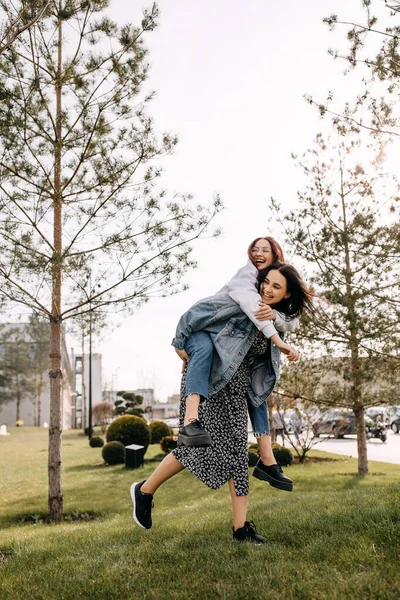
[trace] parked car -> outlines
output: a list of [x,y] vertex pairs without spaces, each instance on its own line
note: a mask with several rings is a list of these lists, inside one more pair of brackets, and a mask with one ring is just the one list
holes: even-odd
[[[315,437],[319,437],[322,434],[332,435],[337,438],[342,438],[346,435],[356,433],[356,427],[355,416],[352,411],[344,409],[330,409],[321,415],[312,425],[313,433]],[[366,425],[373,425],[373,420],[367,415],[365,415],[365,419]]]
[[391,428],[395,434],[399,434],[400,432],[400,415],[391,422]]
[[395,433],[400,433],[400,406],[389,406],[388,408],[389,426],[393,431]]
[[390,425],[389,406],[374,406],[366,409],[365,412],[366,415],[373,419],[374,422],[380,421],[386,425]]

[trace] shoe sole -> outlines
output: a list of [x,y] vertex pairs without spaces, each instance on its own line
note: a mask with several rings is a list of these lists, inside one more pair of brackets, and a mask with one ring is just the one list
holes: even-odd
[[139,521],[136,516],[136,506],[135,489],[138,484],[139,486],[139,482],[136,482],[131,485],[130,492],[130,494],[133,505],[133,518],[136,524],[140,526],[142,528],[146,529]]
[[207,447],[211,446],[211,439],[209,434],[200,435],[195,437],[187,436],[182,434],[178,434],[177,446],[181,446],[183,445],[189,447],[195,447],[199,446],[203,447]]
[[266,481],[273,487],[285,491],[289,491],[289,492],[293,490],[293,483],[284,483],[276,480],[257,467],[256,466],[252,474],[255,478]]

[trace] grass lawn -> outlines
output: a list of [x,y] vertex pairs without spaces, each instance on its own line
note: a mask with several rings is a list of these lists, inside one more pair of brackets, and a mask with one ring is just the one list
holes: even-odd
[[[356,477],[356,460],[314,451],[313,456],[337,458],[330,462],[317,462],[289,467],[284,472],[296,482],[293,494],[275,490],[265,483],[251,478],[249,519],[254,519],[258,530],[270,539],[264,546],[232,542],[230,500],[227,486],[217,491],[209,490],[188,472],[183,472],[165,484],[156,495],[152,530],[139,529],[132,521],[129,488],[132,481],[146,479],[156,463],[148,462],[143,469],[132,471],[120,466],[102,467],[101,449],[89,447],[87,439],[77,432],[68,431],[63,434],[63,487],[66,513],[93,512],[99,515],[97,520],[49,525],[39,521],[47,509],[47,431],[31,428],[11,429],[12,435],[0,439],[0,600],[77,600],[145,600],[284,599],[399,599],[400,592],[400,465],[370,462],[371,475],[365,478]],[[21,515],[36,515],[37,524],[17,524]],[[160,452],[159,446],[151,446],[146,456],[151,458]]]

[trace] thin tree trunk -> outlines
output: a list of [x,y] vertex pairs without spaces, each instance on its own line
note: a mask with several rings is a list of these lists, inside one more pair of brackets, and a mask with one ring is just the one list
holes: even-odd
[[368,473],[367,443],[365,422],[364,413],[364,408],[362,404],[360,404],[354,408],[354,410],[356,421],[357,443],[358,457],[358,475],[367,475]]
[[85,373],[84,361],[85,343],[84,329],[82,327],[82,359],[81,366],[82,376],[81,374],[82,380],[82,429],[85,429],[87,426],[87,411],[86,396]]
[[40,428],[41,418],[41,396],[43,385],[43,372],[44,371],[40,370],[39,379],[38,395],[37,402],[37,411],[38,425]]
[[50,379],[50,416],[49,439],[49,458],[48,462],[49,488],[48,502],[49,510],[49,520],[58,522],[62,520],[63,512],[63,501],[61,481],[61,439],[62,433],[61,410],[62,378],[62,324],[61,319],[62,247],[62,199],[61,176],[62,130],[61,124],[62,110],[62,21],[58,21],[58,67],[56,87],[56,138],[54,154],[54,190],[53,213],[54,225],[53,229],[54,249],[52,260],[52,303],[50,353],[51,364]]
[[16,421],[17,423],[20,419],[20,412],[21,396],[18,379],[18,374],[16,377]]
[[361,388],[359,351],[359,345],[357,337],[358,329],[355,300],[352,290],[352,276],[349,243],[348,244],[349,237],[346,210],[346,198],[344,190],[343,173],[343,167],[341,162],[341,190],[340,194],[342,207],[343,221],[343,233],[345,254],[346,276],[346,295],[348,299],[348,312],[350,335],[352,390],[353,408],[356,420],[357,445],[358,453],[358,475],[364,475],[368,474],[368,464],[364,412]]

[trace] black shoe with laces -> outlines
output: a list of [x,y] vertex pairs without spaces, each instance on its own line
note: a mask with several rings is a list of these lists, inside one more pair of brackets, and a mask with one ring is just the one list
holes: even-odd
[[130,489],[130,493],[133,504],[133,519],[139,526],[146,529],[150,529],[152,525],[151,512],[153,506],[153,495],[144,493],[141,492],[141,487],[146,482],[145,481],[133,483]]
[[202,426],[199,420],[193,418],[189,423],[189,424],[179,429],[179,433],[177,443],[178,446],[184,445],[187,446],[211,446],[211,438],[209,434]]
[[236,530],[235,531],[233,527],[233,539],[239,541],[246,541],[255,543],[259,544],[263,544],[267,542],[267,538],[264,537],[257,532],[253,521],[245,521],[244,526]]
[[292,491],[293,487],[293,481],[289,478],[285,476],[281,467],[279,463],[269,466],[267,466],[259,459],[255,468],[253,472],[253,476],[259,479],[267,481],[272,486],[278,489],[286,491]]

